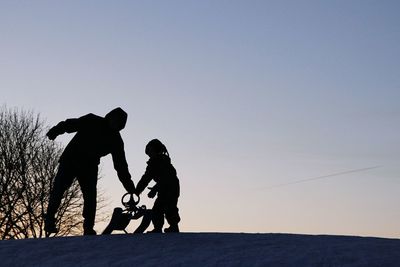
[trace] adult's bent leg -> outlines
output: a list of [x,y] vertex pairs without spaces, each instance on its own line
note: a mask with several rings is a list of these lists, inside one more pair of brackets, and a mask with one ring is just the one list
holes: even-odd
[[60,163],[58,170],[53,182],[53,187],[49,199],[49,203],[47,208],[47,212],[45,216],[45,230],[48,232],[57,232],[55,224],[55,215],[59,207],[64,193],[71,185],[74,179],[74,174],[70,167],[64,163]]

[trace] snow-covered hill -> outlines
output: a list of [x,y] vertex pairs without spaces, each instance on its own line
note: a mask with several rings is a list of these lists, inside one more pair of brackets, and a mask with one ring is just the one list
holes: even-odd
[[180,234],[148,234],[140,235],[124,234],[116,235],[17,240],[0,241],[0,266],[145,266],[297,266],[400,266],[400,239],[389,239],[365,237],[300,235],[278,234],[192,233],[182,233]]

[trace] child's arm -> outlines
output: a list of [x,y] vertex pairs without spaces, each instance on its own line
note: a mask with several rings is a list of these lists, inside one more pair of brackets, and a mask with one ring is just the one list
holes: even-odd
[[157,176],[157,170],[159,169],[157,164],[158,163],[151,159],[150,159],[146,168],[146,170],[140,181],[138,183],[136,189],[136,194],[138,195],[143,192],[143,191],[153,178]]
[[152,176],[149,174],[151,173],[150,170],[149,166],[148,166],[145,173],[140,180],[137,185],[136,190],[136,194],[139,195],[141,194],[146,187],[150,182],[152,180]]

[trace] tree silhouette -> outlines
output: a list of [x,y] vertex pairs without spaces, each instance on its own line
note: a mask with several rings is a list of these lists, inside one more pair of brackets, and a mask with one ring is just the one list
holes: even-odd
[[[52,188],[52,182],[57,170],[59,156],[62,152],[62,148],[59,144],[47,139],[45,135],[47,128],[38,114],[17,109],[11,109],[3,105],[0,109],[0,239],[40,238],[45,236],[43,217],[47,207],[49,194]],[[81,214],[83,203],[78,183],[75,181],[73,185],[64,195],[59,211],[56,218],[57,226],[60,230],[56,235],[61,236],[82,233],[81,226],[83,220]],[[104,201],[101,195],[99,202]],[[103,208],[100,203],[98,210]]]

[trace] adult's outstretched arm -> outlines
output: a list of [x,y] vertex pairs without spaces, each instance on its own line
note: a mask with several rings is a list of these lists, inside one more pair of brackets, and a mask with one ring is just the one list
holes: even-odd
[[46,135],[47,135],[49,139],[53,140],[59,135],[63,134],[67,132],[68,133],[76,132],[84,125],[86,120],[91,119],[89,118],[96,115],[93,114],[88,114],[79,118],[71,118],[64,121],[59,122],[58,124],[50,129]]
[[117,172],[118,177],[120,181],[128,192],[132,194],[135,193],[135,187],[133,182],[131,178],[131,174],[129,172],[128,165],[126,159],[122,138],[119,138],[119,139],[113,152],[112,151],[112,156],[114,167],[114,168]]

